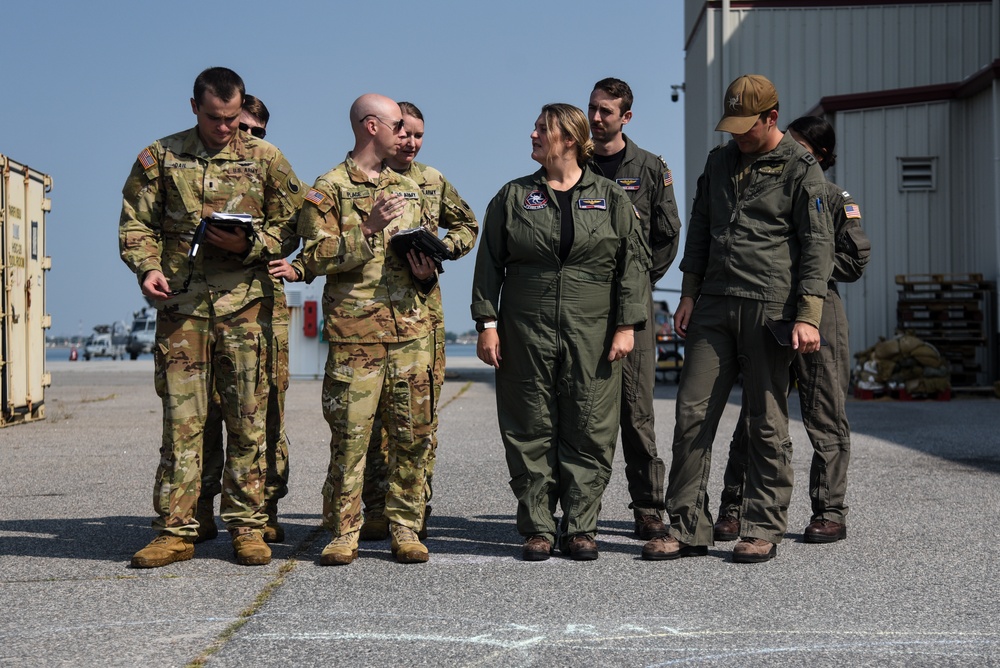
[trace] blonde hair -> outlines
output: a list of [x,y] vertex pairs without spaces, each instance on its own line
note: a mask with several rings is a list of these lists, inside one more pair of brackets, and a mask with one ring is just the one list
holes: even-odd
[[541,112],[548,128],[558,127],[562,136],[575,142],[577,155],[577,164],[582,167],[594,155],[594,144],[590,137],[590,130],[587,118],[582,110],[572,105],[564,103],[552,103],[543,106]]

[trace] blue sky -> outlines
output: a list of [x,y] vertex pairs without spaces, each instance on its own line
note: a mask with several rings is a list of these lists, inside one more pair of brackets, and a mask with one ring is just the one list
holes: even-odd
[[[284,151],[300,179],[309,183],[343,159],[353,142],[347,118],[350,103],[361,93],[376,92],[418,104],[426,118],[426,139],[419,160],[441,169],[481,218],[490,199],[506,181],[534,171],[529,135],[542,103],[567,102],[585,108],[594,81],[609,75],[629,81],[636,98],[627,132],[641,147],[664,156],[673,171],[682,220],[686,221],[683,164],[683,104],[670,102],[670,85],[683,82],[683,12],[680,0],[616,3],[576,0],[482,2],[433,0],[411,3],[383,0],[363,3],[275,2],[63,2],[7,3],[3,12],[3,91],[0,106],[0,153],[53,176],[53,208],[47,219],[47,252],[54,260],[47,278],[47,311],[53,316],[51,335],[89,333],[94,324],[127,319],[144,303],[135,279],[118,257],[117,234],[122,185],[139,151],[155,139],[194,125],[189,103],[194,77],[207,66],[233,67],[272,111],[267,138]],[[446,327],[461,333],[473,327],[468,309],[474,253],[448,267],[443,279]],[[679,288],[680,274],[674,267],[658,287]]]

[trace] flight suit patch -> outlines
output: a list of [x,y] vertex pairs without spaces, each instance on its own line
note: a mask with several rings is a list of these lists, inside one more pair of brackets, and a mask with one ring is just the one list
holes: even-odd
[[673,181],[672,173],[668,168],[664,173],[663,179],[664,187],[672,186]]
[[759,173],[763,175],[774,176],[779,176],[783,172],[784,164],[776,164],[774,165],[762,165],[758,170]]
[[639,191],[641,184],[641,178],[637,177],[624,177],[615,179],[616,183],[626,191]]
[[523,208],[526,210],[538,210],[546,208],[548,204],[548,200],[544,193],[538,190],[534,190],[526,196],[523,202]]
[[607,209],[606,200],[603,198],[582,198],[578,200],[578,209],[588,209],[605,210]]
[[844,209],[846,218],[851,219],[861,219],[860,207],[856,204],[845,204]]

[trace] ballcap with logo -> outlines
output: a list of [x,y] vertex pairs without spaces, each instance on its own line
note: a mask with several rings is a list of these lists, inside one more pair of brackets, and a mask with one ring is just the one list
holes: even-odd
[[724,115],[716,127],[716,131],[738,134],[746,133],[755,123],[759,115],[772,109],[778,104],[778,96],[773,84],[766,78],[760,75],[747,74],[738,78],[729,85],[724,98]]

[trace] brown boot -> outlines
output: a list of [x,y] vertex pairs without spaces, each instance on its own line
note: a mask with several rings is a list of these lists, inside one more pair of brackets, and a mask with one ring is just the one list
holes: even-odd
[[193,539],[189,538],[176,536],[171,534],[161,533],[158,537],[134,555],[131,561],[131,568],[155,568],[165,566],[172,563],[192,559],[194,552]]
[[355,531],[335,537],[324,549],[321,554],[320,561],[320,566],[339,565],[346,565],[351,563],[357,558],[358,552],[358,547],[359,531]]
[[262,531],[262,537],[265,543],[280,543],[284,541],[285,535],[284,528],[278,523],[277,516],[277,500],[272,500],[267,502],[265,509],[267,516],[267,521],[265,526]]
[[194,540],[195,544],[216,538],[218,534],[218,529],[215,522],[214,509],[214,497],[209,497],[204,499],[199,499],[196,509],[195,518],[199,525],[197,531],[197,536]]
[[387,519],[381,510],[374,510],[376,511],[366,512],[362,526],[360,530],[360,540],[365,541],[379,541],[388,538],[389,534],[389,524]]
[[776,544],[760,538],[742,538],[734,548],[732,556],[733,562],[738,563],[758,563],[768,561],[776,556]]
[[271,550],[263,540],[260,530],[247,527],[238,527],[231,530],[232,538],[232,544],[237,562],[242,565],[267,565],[271,559]]
[[391,544],[391,552],[399,563],[420,563],[427,562],[429,558],[428,549],[422,544],[414,531],[407,527],[396,524],[390,524]]

